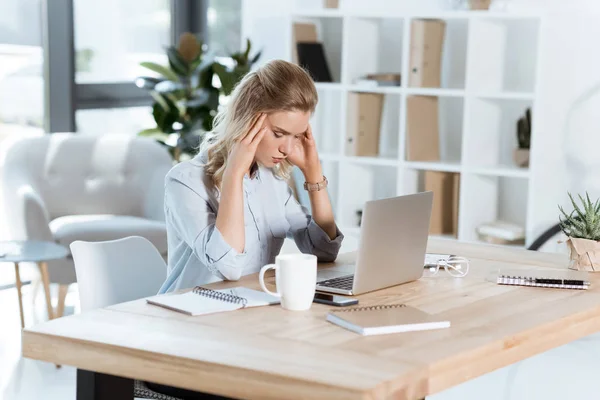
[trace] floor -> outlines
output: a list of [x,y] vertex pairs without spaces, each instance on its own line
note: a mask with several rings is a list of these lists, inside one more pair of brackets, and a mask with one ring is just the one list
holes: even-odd
[[[428,398],[428,400],[534,400],[538,399],[557,400],[576,398],[586,400],[598,399],[597,388],[597,379],[600,363],[600,335],[587,338],[536,356],[517,364],[493,372]],[[53,364],[21,358],[20,325],[16,290],[12,289],[0,290],[0,400],[75,400],[75,369],[67,366],[58,368]],[[32,286],[28,285],[23,288],[25,317],[27,327],[47,320],[43,291],[39,290],[34,303]],[[77,288],[73,285],[67,297],[65,314],[72,314],[78,312]],[[11,266],[0,262],[0,287],[7,283],[14,283],[14,271]],[[37,275],[34,270],[24,270],[22,274],[22,280],[35,279]],[[293,251],[292,247],[285,251]]]
[[[0,356],[0,400],[32,400],[36,399],[53,400],[68,400],[75,399],[75,377],[76,372],[74,368],[65,366],[58,368],[53,364],[21,358],[21,349],[20,322],[16,288],[0,290]],[[34,303],[32,284],[22,288],[26,326],[31,326],[47,320],[47,315],[43,293],[40,286]],[[9,283],[14,283],[14,270],[11,265],[0,263],[0,286]],[[66,300],[65,314],[71,314],[78,311],[76,286],[69,293]],[[31,270],[21,271],[22,280],[37,279],[37,274]],[[56,299],[56,293],[52,296]],[[58,289],[53,287],[54,292]]]

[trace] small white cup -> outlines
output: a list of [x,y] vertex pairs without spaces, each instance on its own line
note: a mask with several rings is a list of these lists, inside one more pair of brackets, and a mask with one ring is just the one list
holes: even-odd
[[[259,274],[259,282],[263,290],[267,293],[281,298],[281,305],[284,309],[297,311],[301,311],[310,309],[314,298],[316,285],[317,271],[317,256],[308,254],[286,254],[277,256],[274,264],[269,264],[262,267]],[[275,269],[276,275],[276,284],[277,292],[272,292],[266,288],[264,281],[264,274],[270,268]]]

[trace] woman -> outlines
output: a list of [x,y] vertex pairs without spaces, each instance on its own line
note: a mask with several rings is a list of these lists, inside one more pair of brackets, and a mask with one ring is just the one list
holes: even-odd
[[[262,266],[273,262],[287,235],[291,235],[302,252],[315,254],[320,261],[333,261],[337,256],[343,237],[335,224],[332,209],[326,189],[327,181],[323,174],[309,120],[316,107],[318,96],[313,82],[309,75],[299,66],[280,60],[275,60],[246,75],[236,87],[227,106],[216,116],[213,130],[195,158],[177,165],[167,175],[165,183],[165,209],[168,239],[168,276],[159,293],[163,293],[221,280],[237,280],[244,275],[257,272]],[[294,164],[303,172],[311,203],[312,215],[296,201],[286,181]]]

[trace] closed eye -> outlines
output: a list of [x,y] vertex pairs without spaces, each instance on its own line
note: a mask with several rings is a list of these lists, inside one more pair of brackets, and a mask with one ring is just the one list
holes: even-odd
[[282,134],[277,132],[273,132],[275,137],[278,138],[280,138],[284,135]]

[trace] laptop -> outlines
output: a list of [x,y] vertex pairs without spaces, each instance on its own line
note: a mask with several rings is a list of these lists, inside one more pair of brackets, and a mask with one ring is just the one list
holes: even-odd
[[366,202],[363,211],[361,233],[356,263],[331,267],[318,272],[316,291],[347,295],[356,295],[405,283],[419,279],[423,274],[432,210],[433,192],[429,191],[414,194]]

